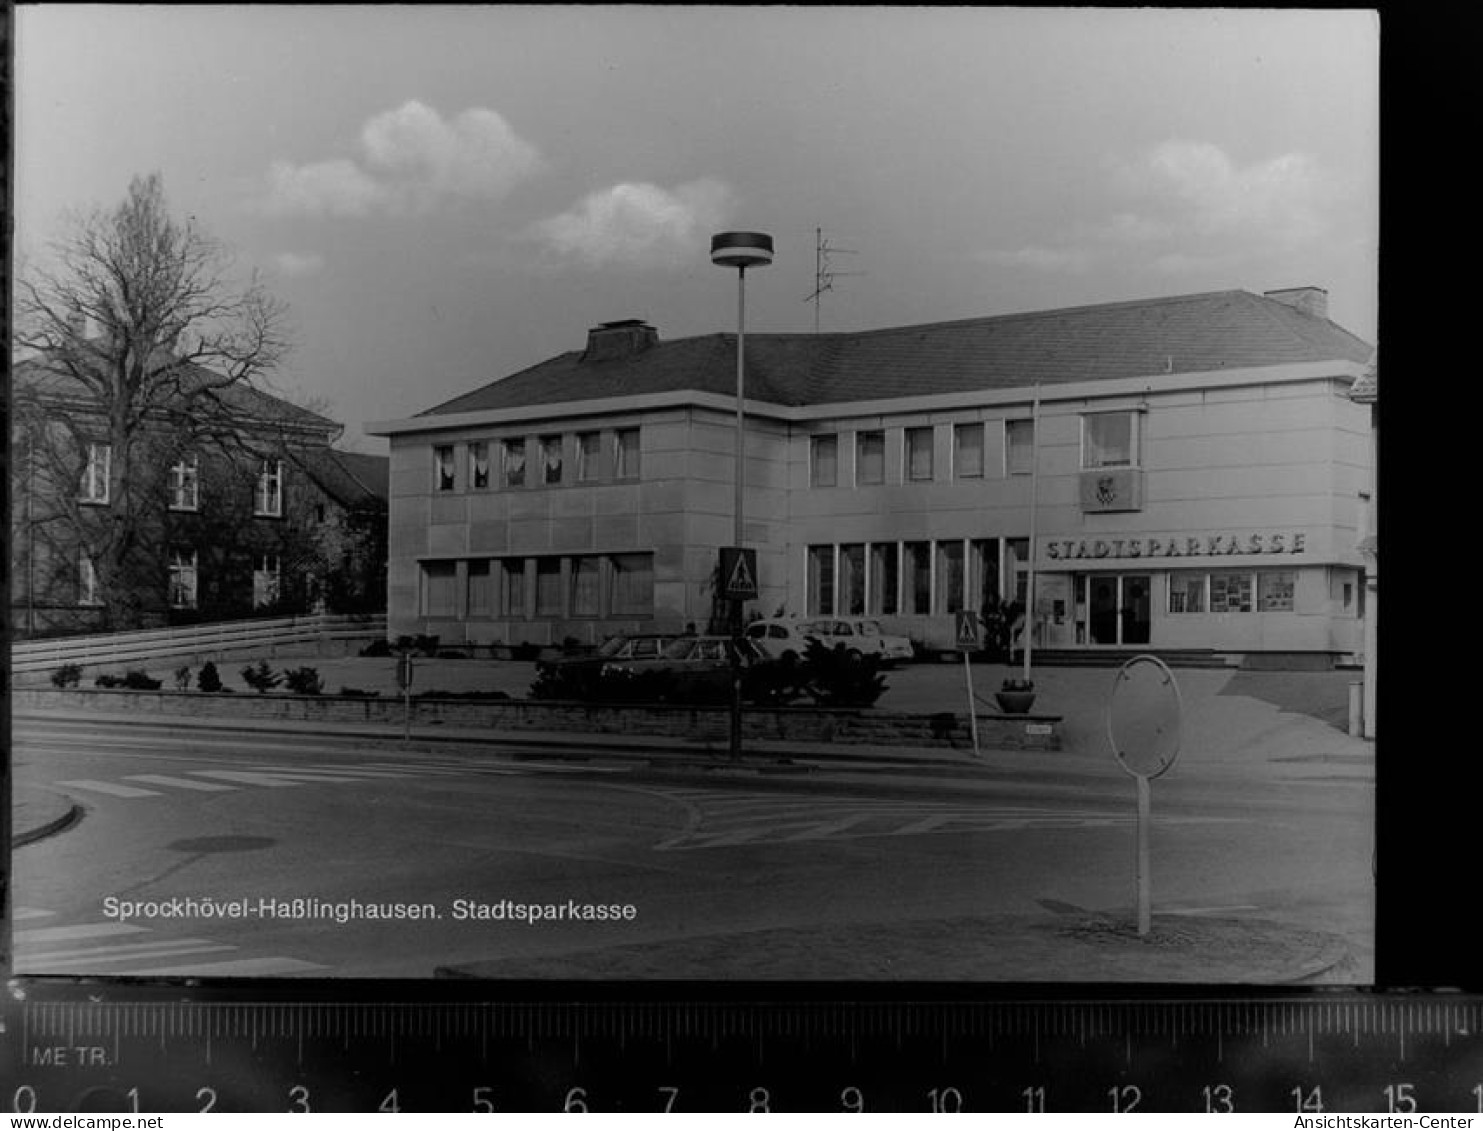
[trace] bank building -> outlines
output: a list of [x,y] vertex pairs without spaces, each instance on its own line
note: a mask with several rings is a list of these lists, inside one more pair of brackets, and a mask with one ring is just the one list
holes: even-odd
[[[1328,319],[1325,290],[1302,287],[1256,293],[1233,290],[846,333],[745,334],[745,543],[757,549],[758,596],[747,615],[863,614],[932,648],[952,646],[955,613],[997,597],[1024,599],[1034,553],[1033,641],[1051,653],[1136,650],[1204,653],[1232,662],[1258,655],[1352,663],[1363,650],[1364,540],[1372,461],[1368,407],[1348,396],[1374,348]],[[579,347],[404,419],[367,428],[390,439],[389,626],[393,634],[435,634],[452,646],[599,641],[613,632],[703,629],[719,612],[715,572],[719,548],[733,543],[737,335],[725,332],[666,341],[648,322],[624,319],[591,328]]]

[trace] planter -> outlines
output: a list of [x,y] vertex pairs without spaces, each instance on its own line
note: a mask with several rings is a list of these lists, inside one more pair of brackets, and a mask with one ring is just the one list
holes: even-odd
[[1033,705],[1036,695],[1033,690],[1002,690],[995,693],[995,698],[1003,712],[1009,714],[1027,714]]

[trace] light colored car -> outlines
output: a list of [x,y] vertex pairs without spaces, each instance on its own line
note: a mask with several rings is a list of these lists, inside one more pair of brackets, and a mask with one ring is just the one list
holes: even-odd
[[755,621],[746,627],[746,636],[763,654],[772,659],[802,659],[813,634],[805,629],[811,622],[788,618],[768,618]]
[[821,617],[804,624],[803,631],[831,647],[842,644],[848,652],[864,656],[877,656],[886,662],[892,663],[911,659],[913,655],[912,645],[907,637],[884,632],[877,620],[855,616]]

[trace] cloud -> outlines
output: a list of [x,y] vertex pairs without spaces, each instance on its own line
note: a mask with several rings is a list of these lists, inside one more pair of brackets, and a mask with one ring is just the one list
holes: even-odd
[[274,271],[286,277],[302,277],[318,273],[325,265],[324,257],[316,253],[301,253],[285,251],[275,255],[271,261]]
[[282,161],[272,163],[261,207],[271,215],[364,217],[373,213],[423,214],[452,199],[500,201],[517,185],[543,168],[543,159],[535,146],[523,139],[494,109],[468,108],[449,121],[421,102],[412,99],[399,108],[376,115],[365,122],[358,137],[356,155],[297,165]]
[[667,265],[695,255],[697,243],[720,227],[732,203],[732,192],[721,182],[712,178],[703,178],[666,189],[648,182],[624,182],[589,194],[571,210],[536,223],[531,232],[558,255],[574,258],[594,266],[616,261],[643,266]]
[[1013,249],[994,249],[980,253],[978,259],[1001,266],[1025,268],[1043,273],[1078,273],[1113,263],[1126,270],[1141,267],[1172,276],[1226,270],[1264,258],[1305,252],[1326,234],[1326,215],[1335,194],[1332,184],[1312,158],[1298,152],[1239,165],[1215,143],[1170,139],[1113,168],[1109,184],[1124,206],[1104,217],[1071,227],[1063,240]]

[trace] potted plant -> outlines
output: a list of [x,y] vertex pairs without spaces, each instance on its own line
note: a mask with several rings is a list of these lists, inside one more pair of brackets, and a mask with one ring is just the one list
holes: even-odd
[[[989,658],[1002,662],[1012,662],[1015,634],[1023,626],[1025,609],[1020,602],[989,595],[979,616],[984,626],[984,647]],[[995,696],[1001,710],[1009,714],[1023,714],[1029,711],[1035,699],[1034,684],[1026,672],[1024,678],[1006,678]]]
[[1028,679],[1006,678],[1001,685],[1001,690],[995,693],[995,698],[1003,712],[1009,714],[1023,714],[1028,713],[1035,699],[1034,682]]

